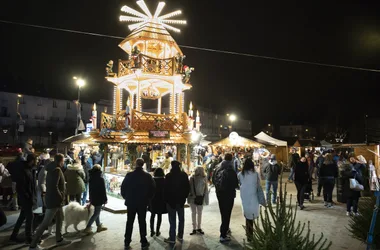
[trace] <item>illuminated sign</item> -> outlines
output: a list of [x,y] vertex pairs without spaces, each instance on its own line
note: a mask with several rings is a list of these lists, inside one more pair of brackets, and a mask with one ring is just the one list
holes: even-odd
[[156,131],[149,131],[149,138],[162,138],[169,139],[170,137],[170,131],[163,130],[160,130]]

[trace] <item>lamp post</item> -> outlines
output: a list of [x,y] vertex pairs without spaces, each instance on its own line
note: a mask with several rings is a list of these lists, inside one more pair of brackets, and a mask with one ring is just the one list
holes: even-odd
[[81,88],[85,85],[85,81],[83,79],[79,78],[78,78],[74,76],[73,78],[75,81],[75,82],[78,87],[78,91],[77,108],[77,127],[76,125],[75,135],[77,135],[81,119],[81,109],[80,98],[80,94]]
[[230,114],[232,115],[229,115],[229,119],[231,123],[231,133],[233,130],[233,123],[237,118],[234,114]]

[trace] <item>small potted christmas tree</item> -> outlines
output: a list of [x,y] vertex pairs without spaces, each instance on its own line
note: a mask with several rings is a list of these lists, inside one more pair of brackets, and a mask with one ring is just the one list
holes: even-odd
[[287,201],[286,183],[283,187],[282,179],[281,175],[280,184],[280,192],[276,208],[271,205],[261,210],[260,218],[254,221],[253,230],[253,235],[247,235],[249,242],[245,244],[245,250],[256,250],[328,250],[332,243],[324,239],[323,233],[316,239],[314,234],[311,234],[310,226],[310,222],[306,223],[296,222],[297,206],[292,206],[292,197],[290,194],[290,201],[288,206]]

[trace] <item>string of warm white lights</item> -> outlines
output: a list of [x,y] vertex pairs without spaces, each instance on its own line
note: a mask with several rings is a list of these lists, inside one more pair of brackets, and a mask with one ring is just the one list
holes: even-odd
[[[179,45],[179,47],[196,50],[211,52],[227,54],[241,56],[257,58],[264,59],[280,61],[295,63],[301,64],[305,64],[319,66],[336,68],[347,69],[351,70],[373,72],[380,73],[380,70],[368,68],[354,67],[341,65],[337,65],[317,62],[296,60],[276,57],[257,55],[254,54],[237,52],[222,50],[192,46],[184,45]],[[116,39],[125,39],[125,37],[115,36],[97,33],[80,31],[76,30],[67,29],[38,25],[10,21],[4,20],[0,20],[0,23],[10,24],[23,26],[44,29],[72,33],[86,35]]]

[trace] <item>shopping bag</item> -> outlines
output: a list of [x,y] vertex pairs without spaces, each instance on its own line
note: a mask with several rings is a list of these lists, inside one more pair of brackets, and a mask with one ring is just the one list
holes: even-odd
[[355,178],[351,178],[349,179],[350,183],[350,189],[354,190],[355,191],[362,191],[364,190],[364,186],[358,183],[358,182]]

